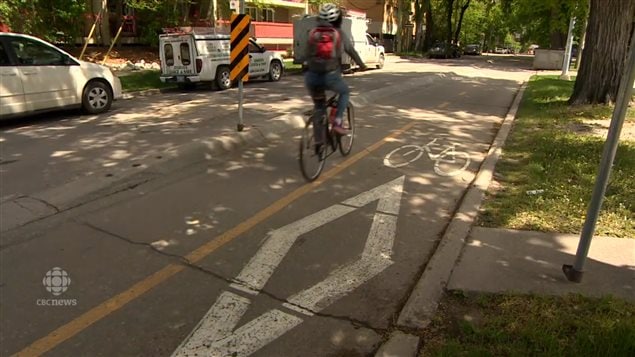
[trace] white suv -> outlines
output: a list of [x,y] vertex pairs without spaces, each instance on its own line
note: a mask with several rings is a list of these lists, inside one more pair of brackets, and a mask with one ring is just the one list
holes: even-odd
[[87,112],[93,114],[105,112],[110,108],[112,101],[122,97],[121,81],[107,67],[92,63],[77,60],[69,54],[49,43],[29,35],[10,33],[0,33],[0,119],[31,113],[65,107],[80,106]]

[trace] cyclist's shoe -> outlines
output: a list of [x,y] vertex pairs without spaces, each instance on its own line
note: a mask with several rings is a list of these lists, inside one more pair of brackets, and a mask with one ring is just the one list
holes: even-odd
[[324,149],[324,145],[321,143],[315,143],[314,146],[315,154],[319,156]]
[[336,123],[333,127],[333,132],[339,135],[344,136],[348,134],[348,130],[342,127],[342,125]]

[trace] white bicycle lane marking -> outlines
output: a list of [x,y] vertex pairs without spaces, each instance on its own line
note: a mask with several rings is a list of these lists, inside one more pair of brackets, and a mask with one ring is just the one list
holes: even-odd
[[[391,259],[402,195],[405,175],[396,179],[289,224],[272,232],[265,243],[246,265],[230,287],[244,293],[257,296],[295,242],[300,236],[354,211],[374,201],[378,201],[377,207],[364,249],[359,260],[348,264],[330,273],[326,279],[290,297],[283,307],[306,316],[312,316],[360,286],[384,270],[393,263]],[[280,309],[272,309],[236,329],[238,323],[251,304],[251,300],[231,291],[224,291],[192,332],[174,352],[172,357],[191,356],[248,356],[265,346],[303,322],[302,318]]]
[[[425,152],[430,160],[434,161],[434,171],[441,176],[453,176],[457,175],[466,169],[470,162],[470,158],[467,153],[454,150],[458,144],[450,144],[437,154],[433,154],[431,148],[439,138],[436,138],[424,145],[407,144],[393,150],[386,155],[383,162],[385,166],[392,168],[399,168],[407,165],[419,159]],[[401,156],[402,160],[398,160]]]

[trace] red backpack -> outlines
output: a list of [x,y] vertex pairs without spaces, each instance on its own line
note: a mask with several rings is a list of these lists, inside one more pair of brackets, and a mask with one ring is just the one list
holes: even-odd
[[313,51],[312,56],[319,59],[328,60],[337,58],[337,52],[340,46],[340,34],[334,27],[319,26],[310,31],[309,36],[309,42]]

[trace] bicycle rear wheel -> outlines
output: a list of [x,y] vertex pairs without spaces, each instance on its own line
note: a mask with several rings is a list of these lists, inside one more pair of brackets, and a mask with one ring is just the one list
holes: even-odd
[[342,127],[348,131],[348,133],[342,136],[338,135],[337,139],[340,152],[343,156],[347,156],[351,152],[355,135],[354,106],[350,103],[348,103],[343,120]]
[[311,182],[318,178],[324,166],[326,153],[326,145],[322,145],[321,151],[316,152],[315,141],[312,121],[310,119],[303,130],[300,142],[299,161],[302,174],[307,181]]

